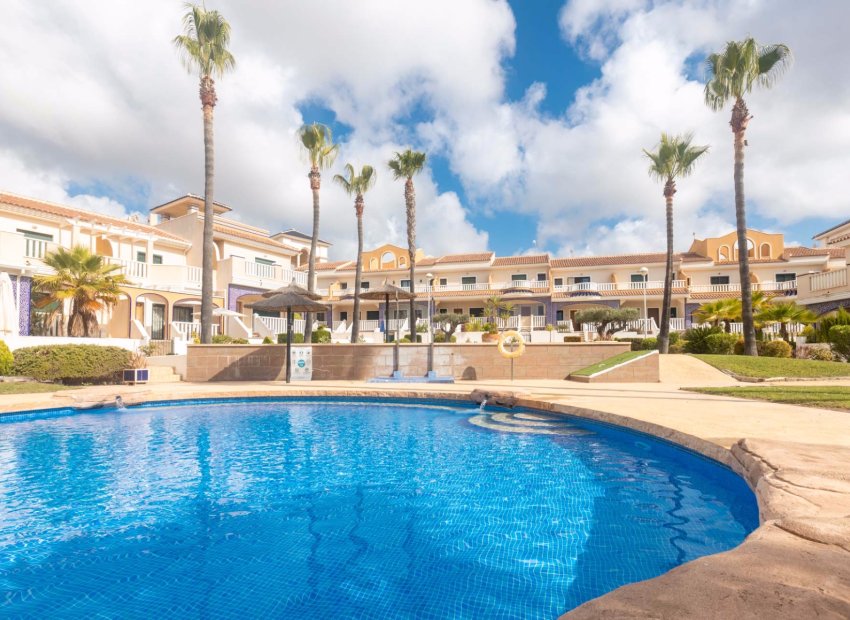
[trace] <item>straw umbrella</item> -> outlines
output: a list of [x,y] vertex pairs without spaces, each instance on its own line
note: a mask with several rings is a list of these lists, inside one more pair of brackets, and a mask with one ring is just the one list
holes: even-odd
[[293,312],[321,312],[326,310],[325,306],[303,296],[292,292],[283,292],[247,305],[255,310],[278,311],[276,312],[286,311],[287,317],[286,378],[288,384],[291,379],[291,344],[293,324]]
[[[416,295],[404,289],[385,282],[382,286],[359,294],[360,300],[383,300],[384,304],[386,321],[389,321],[389,302],[390,298],[394,298],[397,302],[400,300],[409,300],[414,299]],[[385,329],[385,344],[388,340],[388,329]],[[414,317],[410,317],[410,321],[415,321]],[[416,332],[412,327],[412,333]]]
[[278,294],[287,293],[293,293],[311,300],[318,300],[322,298],[322,295],[311,292],[307,289],[297,284],[296,284],[294,280],[285,286],[274,290],[263,292],[262,297],[267,298],[273,297]]

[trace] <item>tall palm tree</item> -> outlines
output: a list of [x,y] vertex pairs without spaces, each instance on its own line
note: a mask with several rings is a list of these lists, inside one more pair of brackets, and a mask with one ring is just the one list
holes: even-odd
[[[393,158],[388,162],[388,166],[392,172],[395,180],[405,179],[405,186],[404,193],[406,209],[408,253],[410,293],[415,293],[415,254],[416,250],[415,217],[416,204],[413,177],[423,169],[426,161],[426,153],[408,149],[401,153],[396,152]],[[409,313],[411,341],[415,342],[416,319],[415,314],[415,299],[411,296],[409,308]]]
[[359,339],[360,290],[362,275],[363,233],[362,217],[365,205],[363,195],[374,186],[376,175],[375,169],[369,165],[364,165],[359,175],[355,171],[354,167],[350,163],[345,166],[345,176],[337,174],[333,178],[349,196],[355,196],[354,204],[357,222],[358,245],[355,280],[354,306],[353,310],[351,343],[357,343]]
[[744,189],[744,161],[745,133],[751,117],[744,98],[756,86],[770,88],[781,73],[789,66],[791,59],[790,49],[784,44],[761,46],[752,37],[741,41],[729,41],[723,52],[709,55],[707,62],[709,78],[705,87],[705,102],[714,111],[721,111],[729,101],[733,102],[730,124],[734,138],[734,182],[738,245],[738,255],[743,309],[744,353],[748,355],[757,355],[749,264]]
[[204,6],[186,4],[187,11],[183,19],[184,34],[176,36],[173,41],[181,53],[184,64],[190,73],[198,72],[200,79],[199,91],[203,114],[205,165],[204,215],[202,261],[201,324],[201,343],[208,344],[212,339],[213,285],[214,159],[213,113],[217,100],[214,77],[220,77],[235,67],[235,59],[228,49],[230,38],[230,26],[218,11],[207,11]]
[[[323,124],[315,123],[304,125],[299,129],[299,139],[305,155],[310,165],[308,176],[312,193],[313,209],[313,222],[311,244],[308,265],[308,290],[313,293],[315,289],[315,269],[320,220],[320,200],[321,170],[326,169],[333,165],[338,151],[338,145],[333,143],[332,133],[330,128]],[[305,318],[305,342],[310,343],[312,330],[312,314],[308,313]]]
[[43,260],[46,265],[54,269],[55,273],[47,275],[35,276],[35,290],[47,294],[37,305],[43,307],[59,301],[60,308],[66,299],[72,301],[67,326],[67,335],[72,336],[94,337],[98,325],[96,313],[117,303],[122,292],[120,286],[127,283],[125,276],[119,272],[120,266],[105,263],[103,257],[94,254],[82,245],[69,250],[60,247],[54,252],[46,254]]
[[676,179],[690,175],[698,159],[708,151],[709,146],[691,146],[693,134],[673,135],[662,133],[660,142],[654,152],[642,151],[650,159],[649,176],[664,183],[663,195],[666,202],[666,225],[667,247],[661,322],[658,340],[659,349],[662,354],[668,353],[669,341],[670,311],[672,292],[673,249],[674,243],[673,220],[673,197],[676,192]]

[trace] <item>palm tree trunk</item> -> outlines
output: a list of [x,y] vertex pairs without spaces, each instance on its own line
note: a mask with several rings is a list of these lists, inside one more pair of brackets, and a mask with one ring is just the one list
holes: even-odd
[[[357,258],[355,278],[355,289],[354,304],[352,320],[352,327],[351,342],[356,344],[359,340],[360,289],[362,276],[363,233],[362,217],[363,211],[362,200],[362,196],[358,196],[355,202],[356,215],[357,219],[357,227],[358,243]],[[385,317],[386,322],[389,317]]]
[[214,82],[209,76],[203,76],[201,80],[200,91],[203,113],[205,164],[204,221],[203,230],[202,263],[201,318],[201,344],[209,344],[212,340],[213,280],[213,263],[214,249],[213,245],[214,203],[214,151],[213,112],[216,101]]
[[[321,175],[317,167],[312,167],[309,176],[312,193],[313,205],[313,222],[311,242],[308,265],[308,291],[312,293],[315,289],[315,269],[320,220],[320,189]],[[304,340],[307,345],[311,342],[312,330],[312,313],[306,313],[305,318],[305,327]]]
[[[406,208],[408,252],[409,268],[410,290],[411,294],[415,294],[415,224],[415,189],[412,177],[408,177],[405,183],[405,196]],[[412,296],[409,303],[409,315],[410,337],[411,342],[416,343],[416,334],[415,301]]]
[[666,223],[667,247],[663,296],[661,322],[658,340],[660,354],[667,354],[669,349],[670,312],[672,289],[673,249],[674,245],[673,216],[673,197],[676,191],[674,181],[670,178],[665,185],[664,194],[666,202]]
[[744,355],[758,356],[755,333],[748,250],[744,186],[744,158],[745,134],[748,122],[750,118],[746,104],[742,98],[738,98],[732,110],[732,118],[730,122],[734,133],[734,180],[738,249],[739,271],[741,283],[742,315],[744,342]]

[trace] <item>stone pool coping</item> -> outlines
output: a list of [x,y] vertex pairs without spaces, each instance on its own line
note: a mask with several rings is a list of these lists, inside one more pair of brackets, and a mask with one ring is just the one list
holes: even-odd
[[[850,617],[850,444],[850,414],[828,419],[832,433],[846,424],[847,436],[835,437],[837,446],[828,444],[822,429],[812,429],[810,444],[803,432],[796,441],[789,441],[786,433],[761,432],[756,438],[729,438],[734,426],[726,419],[721,438],[700,436],[666,424],[669,420],[659,412],[653,417],[634,403],[642,392],[632,385],[582,386],[595,388],[587,397],[575,396],[565,403],[563,394],[545,382],[530,382],[520,387],[471,382],[439,387],[409,386],[389,388],[362,384],[321,385],[247,384],[184,384],[118,389],[127,404],[175,399],[245,397],[282,397],[328,395],[356,397],[465,399],[475,387],[492,392],[513,390],[517,406],[570,415],[621,426],[671,441],[729,466],[748,481],[758,500],[761,524],[740,546],[723,553],[699,558],[655,578],[621,587],[566,613],[562,618],[758,618],[785,619]],[[109,401],[116,387],[36,395],[29,402],[0,400],[3,411],[17,411]],[[689,394],[682,402],[698,402],[718,408],[735,407],[746,417],[748,405],[735,398],[707,397]],[[790,417],[802,408],[763,403],[752,411]],[[616,391],[635,393],[618,407],[606,400]],[[706,426],[695,425],[693,429],[704,433]],[[656,389],[643,392],[652,399]],[[595,401],[608,410],[593,408]]]

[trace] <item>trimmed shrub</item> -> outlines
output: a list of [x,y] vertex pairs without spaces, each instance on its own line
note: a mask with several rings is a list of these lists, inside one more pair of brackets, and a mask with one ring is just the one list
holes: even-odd
[[698,354],[708,353],[708,346],[705,341],[709,336],[723,332],[718,326],[708,326],[706,327],[697,327],[689,329],[685,332],[684,337],[685,341],[684,348],[687,353]]
[[658,343],[657,338],[651,337],[647,337],[649,338],[644,338],[640,344],[640,350],[654,350],[658,348]]
[[[262,343],[262,344],[266,345],[269,344],[273,344],[273,342],[270,337],[267,336],[263,338]],[[278,342],[280,342],[280,334],[278,337]]]
[[40,381],[57,381],[70,385],[77,385],[85,383],[106,383],[117,382],[123,369],[129,367],[131,353],[123,348],[111,346],[83,345],[69,344],[29,347],[17,350],[15,354],[14,367],[15,374],[32,377]]
[[832,345],[833,350],[845,358],[850,357],[850,325],[835,325],[829,329],[828,335],[829,341]]
[[792,357],[792,348],[790,344],[783,340],[772,340],[774,341],[765,342],[758,354],[765,357],[788,358]]
[[[733,351],[735,355],[744,355],[745,351],[745,341],[743,337],[739,337],[736,343],[735,343]],[[757,341],[757,348],[760,343],[760,341]]]
[[[304,344],[304,335],[300,333],[294,333],[292,339],[292,344]],[[277,344],[286,344],[287,339],[286,337],[286,333],[277,334]]]
[[839,308],[834,312],[818,318],[817,325],[817,342],[832,342],[830,334],[831,329],[836,326],[850,326],[850,313],[843,308]]
[[312,332],[311,337],[311,343],[320,343],[325,344],[331,342],[331,334],[329,330],[323,326],[320,326],[316,331]]
[[712,354],[729,355],[733,354],[738,338],[736,334],[721,333],[709,334],[704,341],[706,349],[706,353]]
[[615,340],[618,342],[626,342],[630,343],[630,347],[631,351],[637,351],[641,350],[641,348],[644,338],[619,338]]
[[675,342],[677,343],[670,343],[668,347],[668,354],[681,354],[685,352],[684,342],[680,341]]
[[0,339],[0,376],[10,375],[13,371],[14,357],[12,353],[4,341]]
[[830,348],[823,346],[809,348],[807,359],[822,361],[836,361],[835,356]]
[[670,332],[669,335],[669,339],[668,341],[670,346],[678,344],[680,341],[680,337],[681,337],[679,332]]

